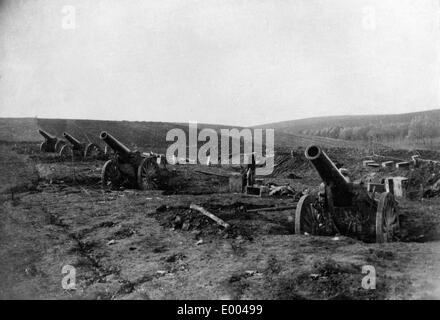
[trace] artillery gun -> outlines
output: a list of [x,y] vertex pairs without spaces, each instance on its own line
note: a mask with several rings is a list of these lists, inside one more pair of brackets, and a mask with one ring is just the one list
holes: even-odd
[[142,190],[153,189],[155,186],[153,179],[159,169],[157,163],[157,158],[153,156],[149,156],[138,151],[132,151],[118,140],[105,131],[100,133],[100,138],[107,143],[107,144],[114,152],[113,158],[107,161],[104,165],[102,171],[102,185],[106,188],[116,188],[123,185],[129,185]]
[[62,140],[50,134],[43,130],[39,129],[39,133],[45,138],[45,141],[41,143],[40,147],[40,151],[43,152],[59,152],[64,144],[65,146],[65,141]]
[[320,147],[313,145],[306,149],[305,156],[312,164],[323,181],[317,195],[309,194],[302,196],[298,202],[295,214],[295,234],[325,235],[329,236],[337,234],[351,236],[367,242],[387,242],[395,240],[399,230],[399,223],[397,205],[393,195],[388,192],[381,193],[377,199],[374,194],[369,194],[361,183],[354,183],[348,182],[328,156]]
[[59,153],[61,157],[77,157],[85,159],[88,158],[97,158],[103,155],[103,151],[97,144],[93,143],[83,143],[78,140],[71,135],[64,131],[63,135],[71,144],[71,146],[67,145],[67,144],[62,147]]

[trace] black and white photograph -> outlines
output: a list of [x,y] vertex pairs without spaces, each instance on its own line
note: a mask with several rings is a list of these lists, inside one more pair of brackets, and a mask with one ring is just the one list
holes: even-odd
[[160,308],[175,318],[228,318],[245,315],[249,319],[271,316],[268,303],[297,300],[440,300],[440,0],[0,0],[0,300],[146,300],[171,303]]

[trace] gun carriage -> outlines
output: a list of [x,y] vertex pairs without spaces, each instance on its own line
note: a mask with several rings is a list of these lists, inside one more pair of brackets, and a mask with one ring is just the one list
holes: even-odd
[[154,176],[156,175],[158,168],[156,157],[144,154],[138,151],[132,151],[127,147],[107,132],[101,132],[100,137],[114,152],[113,157],[104,164],[102,171],[102,185],[106,188],[117,188],[123,185],[129,185],[142,190],[152,189],[156,187],[154,180]]
[[307,148],[305,152],[306,157],[317,171],[323,182],[317,195],[309,194],[302,196],[298,203],[295,214],[295,234],[326,235],[328,236],[338,234],[355,237],[364,241],[381,243],[395,240],[399,230],[399,223],[397,205],[393,195],[388,192],[381,193],[377,199],[374,194],[369,194],[361,183],[354,183],[348,182],[324,151],[320,147],[313,145]]
[[77,157],[85,159],[88,158],[97,158],[103,155],[104,152],[102,150],[97,144],[93,143],[83,143],[78,140],[68,133],[64,131],[63,135],[67,141],[69,141],[71,145],[64,145],[61,149],[59,153],[61,157]]
[[56,137],[41,129],[38,129],[39,133],[46,139],[40,145],[40,151],[43,152],[59,152],[64,144],[65,146],[65,141],[62,140]]

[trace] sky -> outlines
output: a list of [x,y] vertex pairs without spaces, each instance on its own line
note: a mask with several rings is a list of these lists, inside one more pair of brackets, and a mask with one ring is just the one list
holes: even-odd
[[440,108],[440,0],[202,0],[198,1],[174,0],[147,1],[143,0],[0,0],[0,117],[27,117],[183,122],[191,121],[244,126],[318,116],[402,113]]

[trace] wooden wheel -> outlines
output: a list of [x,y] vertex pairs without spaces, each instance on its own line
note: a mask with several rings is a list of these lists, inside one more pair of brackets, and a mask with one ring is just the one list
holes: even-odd
[[116,161],[112,159],[113,160],[108,160],[104,165],[102,169],[101,180],[102,186],[105,188],[111,189],[117,187],[119,187],[121,183],[121,174],[118,168]]
[[389,192],[385,192],[380,195],[376,216],[376,242],[378,243],[389,242],[394,240],[399,229],[399,224],[397,208],[395,200],[393,195]]
[[55,144],[54,148],[54,152],[60,152],[62,147],[67,144],[62,140],[58,140]]
[[63,145],[59,153],[60,157],[64,159],[71,157],[72,157],[73,153],[73,152],[70,146],[66,145]]
[[305,195],[300,198],[295,213],[295,234],[302,234],[307,233],[312,235],[315,234],[318,226],[317,223],[312,205],[314,201],[313,197],[310,195]]
[[88,157],[92,158],[96,158],[100,156],[102,153],[102,152],[101,148],[97,145],[93,143],[91,143],[87,145],[87,146],[84,153],[84,158],[88,158]]
[[137,180],[138,188],[141,190],[150,190],[155,188],[156,186],[154,182],[152,181],[152,177],[154,176],[157,171],[158,167],[157,163],[154,158],[144,158],[138,168],[137,176]]
[[45,141],[41,143],[40,146],[40,151],[43,152],[48,152],[47,149],[47,142]]

